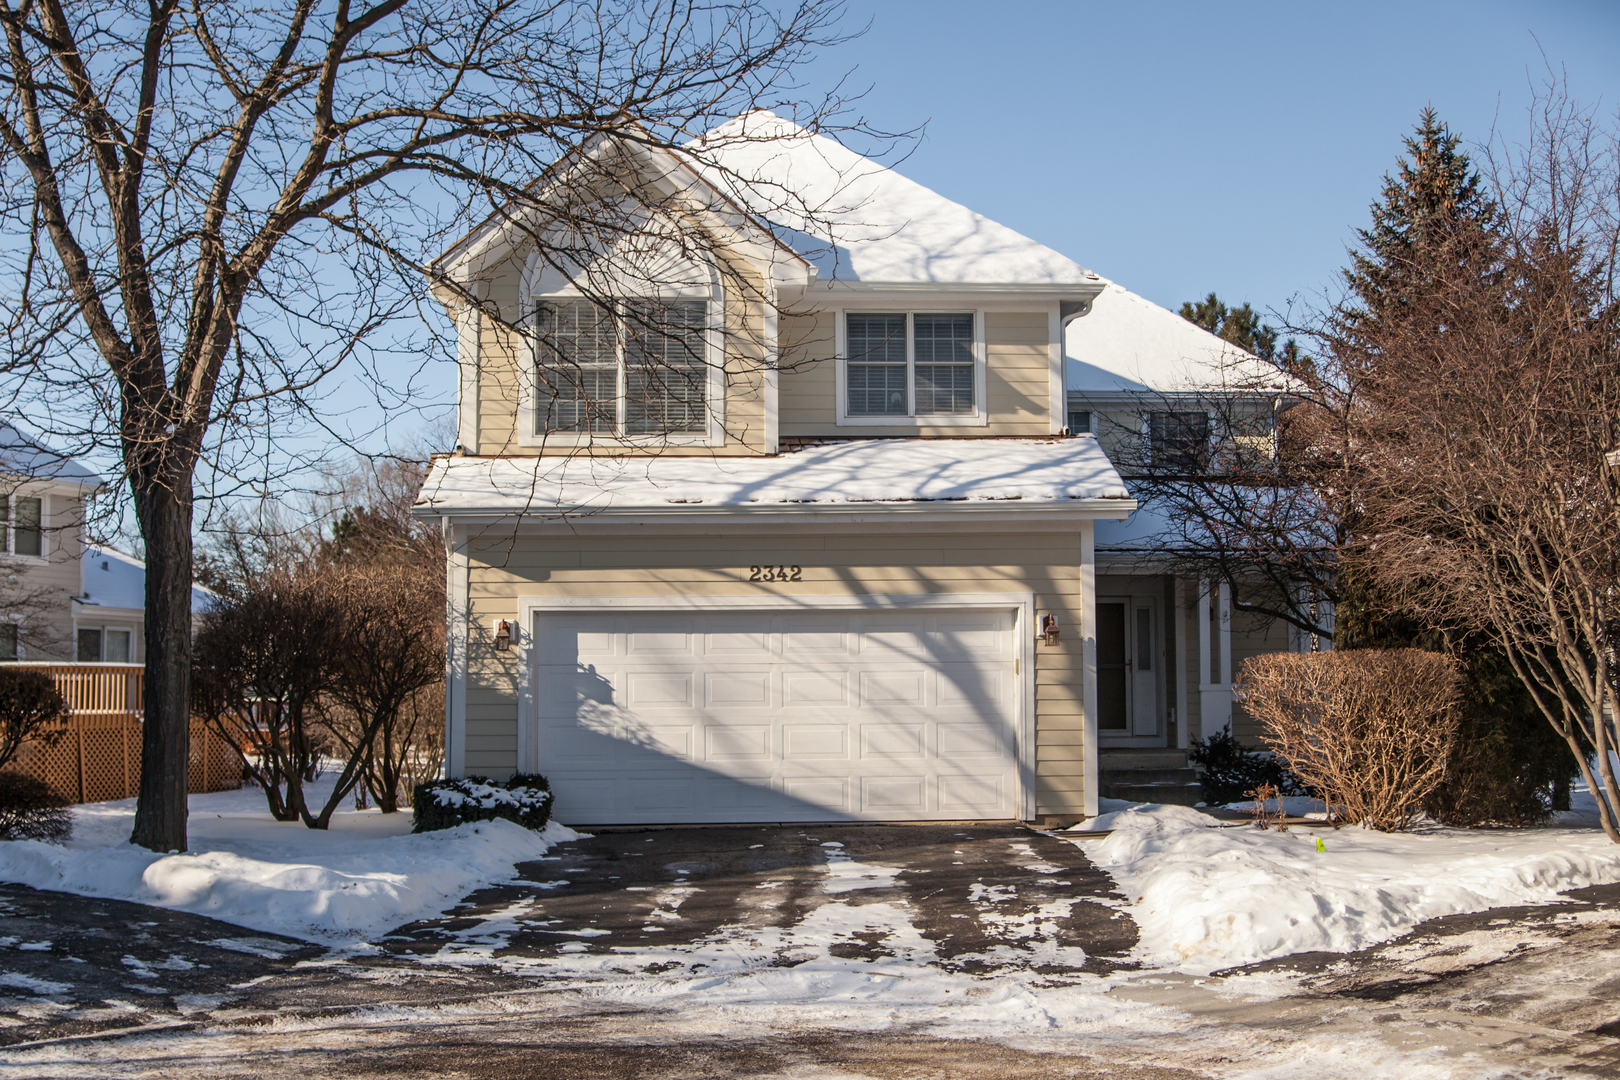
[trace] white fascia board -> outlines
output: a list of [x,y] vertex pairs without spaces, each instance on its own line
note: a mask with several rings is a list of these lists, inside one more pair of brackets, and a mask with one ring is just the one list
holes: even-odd
[[748,525],[780,525],[803,529],[819,526],[927,524],[970,524],[1015,523],[1030,529],[1063,529],[1088,520],[1123,520],[1138,507],[1133,499],[1074,499],[1057,502],[1029,502],[1017,505],[1022,500],[985,500],[966,503],[935,502],[741,506],[718,506],[704,510],[687,505],[678,508],[630,507],[565,513],[536,511],[518,516],[505,509],[482,511],[472,508],[449,511],[418,507],[412,515],[425,519],[446,519],[455,524],[536,528],[551,525],[569,530],[595,526],[614,528],[635,525],[721,527]]
[[141,608],[109,607],[86,601],[79,597],[73,597],[73,610],[78,618],[93,616],[97,618],[127,620],[144,620],[145,610]]
[[957,294],[973,296],[1040,297],[1044,303],[1061,298],[1083,300],[1099,296],[1104,286],[1100,283],[1051,284],[928,282],[892,282],[831,280],[817,283],[817,287],[833,293],[878,294],[892,293],[899,294],[931,293],[944,295]]

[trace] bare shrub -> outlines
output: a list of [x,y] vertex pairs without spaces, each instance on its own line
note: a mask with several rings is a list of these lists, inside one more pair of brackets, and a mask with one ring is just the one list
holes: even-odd
[[[365,783],[383,813],[397,812],[407,774],[418,775],[420,753],[431,738],[423,729],[443,724],[442,719],[424,716],[421,695],[431,687],[442,686],[444,668],[443,576],[426,576],[409,562],[352,565],[341,570],[340,593],[345,611],[342,649],[332,659],[332,682],[322,702],[326,724],[349,758],[339,777],[338,788],[346,792],[355,784]],[[330,805],[321,816],[322,828],[332,811]]]
[[1369,650],[1307,654],[1270,654],[1245,660],[1235,691],[1247,710],[1261,723],[1264,742],[1325,799],[1336,819],[1387,831],[1407,828],[1420,813],[1423,801],[1443,780],[1457,729],[1460,679],[1455,662],[1450,657],[1413,649]]
[[324,749],[324,733],[314,730],[316,700],[332,679],[332,657],[342,650],[343,609],[336,592],[322,575],[308,571],[274,570],[260,574],[200,617],[193,646],[192,704],[204,722],[242,754],[244,771],[265,793],[270,811],[277,821],[316,820],[305,800],[303,784],[314,778]]

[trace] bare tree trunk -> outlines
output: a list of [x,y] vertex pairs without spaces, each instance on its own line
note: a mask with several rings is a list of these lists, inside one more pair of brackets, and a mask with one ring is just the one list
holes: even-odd
[[182,490],[157,483],[148,491],[134,491],[134,504],[146,544],[145,703],[139,797],[131,842],[155,851],[186,851],[189,760],[189,710],[191,667],[192,503],[188,482]]

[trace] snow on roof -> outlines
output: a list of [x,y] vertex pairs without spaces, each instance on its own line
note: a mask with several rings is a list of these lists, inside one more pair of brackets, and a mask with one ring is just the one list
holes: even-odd
[[96,486],[102,483],[101,478],[74,459],[43,445],[23,434],[11,425],[0,422],[0,473],[9,478],[18,478],[65,481],[83,486]]
[[1267,364],[1170,310],[1163,308],[1111,281],[1094,301],[1091,313],[1070,322],[1064,332],[1068,390],[1097,393],[1157,391],[1162,392],[1190,391],[1232,387],[1253,388],[1257,382],[1283,382]]
[[[84,547],[82,580],[85,596],[76,598],[77,602],[86,606],[143,610],[145,605],[145,567],[144,562],[110,547],[88,544]],[[216,597],[215,593],[201,586],[192,585],[192,610],[195,614],[206,609]]]
[[[712,183],[771,225],[794,250],[815,264],[822,282],[1077,285],[1096,285],[1096,276],[1063,255],[821,135],[812,135],[783,117],[759,109],[722,124],[691,144],[714,168],[701,170]],[[790,201],[811,209],[812,222],[784,207]]]
[[1053,440],[868,440],[819,446],[773,457],[593,457],[584,455],[518,458],[441,457],[435,460],[418,498],[417,506],[436,512],[571,513],[648,509],[676,512],[699,507],[737,507],[764,504],[844,504],[931,501],[1129,499],[1122,480],[1093,437]]

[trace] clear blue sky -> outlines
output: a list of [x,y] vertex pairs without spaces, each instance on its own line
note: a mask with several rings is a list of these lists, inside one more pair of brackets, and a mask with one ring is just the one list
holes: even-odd
[[872,24],[867,35],[830,53],[809,76],[814,81],[854,67],[853,87],[872,87],[858,108],[875,126],[896,130],[928,125],[901,172],[1167,307],[1217,290],[1224,299],[1277,308],[1328,288],[1421,107],[1430,103],[1467,142],[1488,140],[1493,126],[1514,137],[1526,130],[1530,83],[1545,80],[1548,63],[1567,72],[1576,97],[1620,109],[1620,2],[1474,0],[1470,2],[1198,3],[850,0],[850,25]]
[[[892,131],[927,126],[900,171],[1171,309],[1214,290],[1230,302],[1251,301],[1264,312],[1333,289],[1346,249],[1423,106],[1431,103],[1466,141],[1486,140],[1495,126],[1514,138],[1526,130],[1530,85],[1546,79],[1548,63],[1568,74],[1574,96],[1620,109],[1620,0],[1475,0],[1471,2],[1201,3],[849,0],[848,27],[871,26],[864,36],[830,51],[802,74],[807,90],[824,89],[853,68],[849,86],[869,91],[856,108],[873,126]],[[448,416],[455,385],[453,365],[437,364],[413,379],[415,408],[383,417],[357,368],[326,388],[325,411],[334,429],[369,447],[409,445],[431,418]]]

